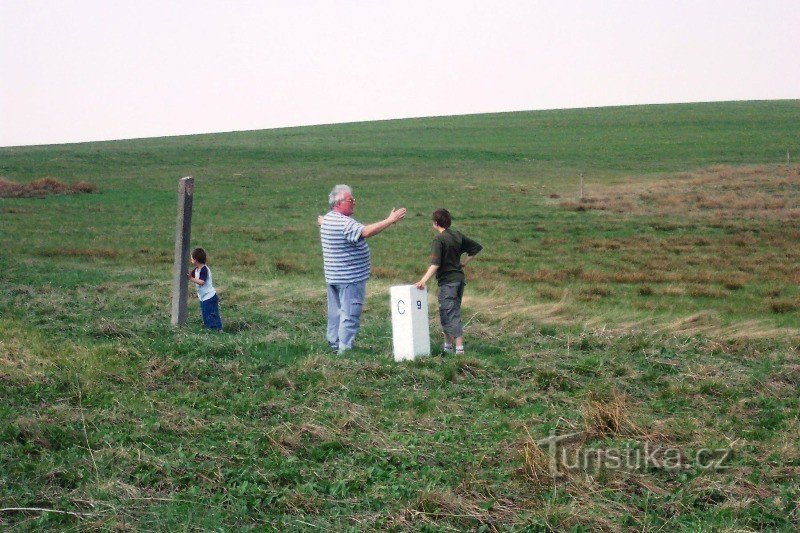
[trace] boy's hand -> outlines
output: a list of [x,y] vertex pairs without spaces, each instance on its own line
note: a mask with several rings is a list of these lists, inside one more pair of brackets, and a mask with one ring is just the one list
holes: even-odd
[[421,280],[415,284],[415,287],[420,290],[424,290],[426,286],[426,282]]

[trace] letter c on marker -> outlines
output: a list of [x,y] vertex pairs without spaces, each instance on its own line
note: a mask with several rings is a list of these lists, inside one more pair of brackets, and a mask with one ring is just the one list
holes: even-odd
[[[398,300],[397,305],[398,314],[400,314],[401,315],[405,313],[405,304],[404,300]],[[402,308],[401,306],[402,304]]]

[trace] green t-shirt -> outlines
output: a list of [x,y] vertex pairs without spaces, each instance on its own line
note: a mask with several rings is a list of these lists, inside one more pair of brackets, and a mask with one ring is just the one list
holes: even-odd
[[460,232],[451,228],[448,228],[434,237],[431,247],[431,264],[439,266],[435,276],[439,284],[463,281],[465,278],[460,260],[463,253],[473,256],[480,252],[483,246],[467,237]]

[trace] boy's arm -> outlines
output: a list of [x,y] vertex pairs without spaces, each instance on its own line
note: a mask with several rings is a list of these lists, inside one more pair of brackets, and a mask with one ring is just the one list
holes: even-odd
[[482,246],[476,241],[464,236],[462,240],[462,253],[466,253],[467,257],[461,262],[461,267],[463,268],[482,250]]
[[440,266],[433,264],[429,266],[429,267],[425,274],[415,285],[420,290],[424,289],[427,282],[437,271]]
[[430,266],[429,267],[424,275],[415,285],[420,290],[424,289],[427,282],[437,271],[442,262],[442,254],[443,256],[442,244],[439,239],[434,239],[431,244]]
[[192,275],[195,269],[191,269],[188,273],[189,280],[200,286],[204,285],[206,282],[207,272],[201,269],[200,276],[199,278]]
[[[477,255],[481,251],[483,247],[476,241],[464,236],[462,240],[462,253],[466,253],[470,257]],[[463,264],[462,265],[466,264],[466,260]]]

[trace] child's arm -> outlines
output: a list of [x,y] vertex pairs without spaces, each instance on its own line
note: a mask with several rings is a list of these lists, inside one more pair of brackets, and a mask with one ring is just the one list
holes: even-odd
[[442,262],[443,249],[443,245],[441,241],[435,238],[431,243],[430,266],[424,275],[415,285],[418,289],[423,290],[427,282],[437,271]]
[[467,254],[467,256],[461,263],[462,268],[466,266],[482,249],[481,245],[475,241],[465,236],[464,235],[462,242],[462,247],[461,252]]
[[475,255],[467,255],[465,259],[461,262],[461,266],[464,267],[473,259],[474,259]]
[[[205,279],[199,278],[193,276],[194,269],[190,269],[187,273],[187,278],[188,276],[189,280],[200,286],[204,285],[206,283]],[[201,276],[203,275],[203,271],[201,269]]]
[[420,290],[424,289],[427,282],[438,270],[439,266],[434,264],[430,265],[424,276],[414,285]]

